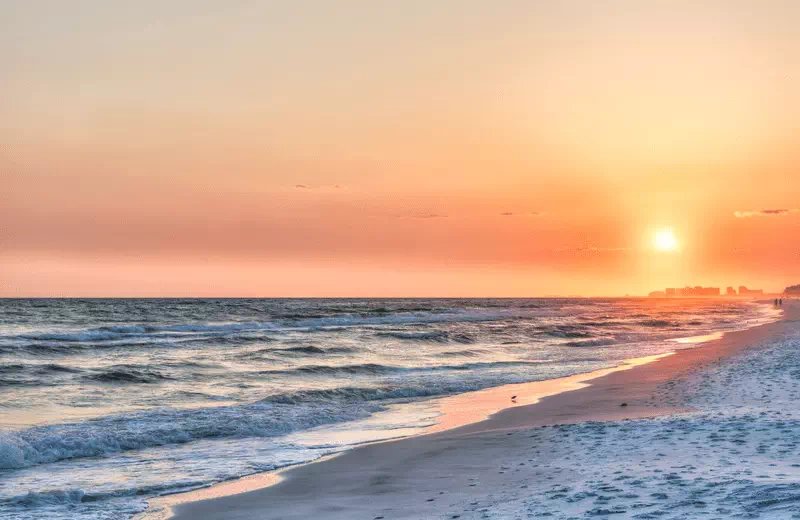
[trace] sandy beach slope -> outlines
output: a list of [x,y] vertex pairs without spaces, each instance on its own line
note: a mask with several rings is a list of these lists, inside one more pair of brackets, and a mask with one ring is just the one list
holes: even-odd
[[[739,515],[755,518],[795,518],[800,512],[800,409],[796,404],[800,394],[800,304],[787,303],[783,320],[744,331],[730,333],[701,347],[681,351],[648,364],[594,378],[589,386],[546,397],[532,405],[507,408],[485,420],[434,434],[359,447],[335,457],[283,471],[281,482],[263,489],[202,500],[207,494],[183,495],[156,502],[155,510],[170,504],[173,517],[180,520],[267,519],[526,518],[530,517],[577,518],[612,515],[616,518],[724,518]],[[236,485],[228,485],[225,492],[236,492]]]

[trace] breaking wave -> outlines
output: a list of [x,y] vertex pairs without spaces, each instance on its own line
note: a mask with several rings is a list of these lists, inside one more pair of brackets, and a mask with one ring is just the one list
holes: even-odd
[[108,368],[99,370],[95,373],[83,377],[83,380],[103,383],[132,384],[150,384],[168,380],[172,378],[155,369],[131,365],[116,365]]
[[393,338],[403,340],[442,343],[475,344],[475,338],[469,334],[457,333],[453,333],[446,331],[426,331],[422,332],[380,332],[375,336]]

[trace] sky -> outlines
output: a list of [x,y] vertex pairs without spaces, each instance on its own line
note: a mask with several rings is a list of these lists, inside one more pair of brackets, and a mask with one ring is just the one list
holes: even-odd
[[[800,1],[646,1],[293,1],[141,0],[137,2],[3,0],[0,11],[0,296],[470,296],[625,295],[682,285],[747,286],[776,291],[800,281],[800,16]],[[676,250],[658,250],[653,237],[667,229],[678,243]]]

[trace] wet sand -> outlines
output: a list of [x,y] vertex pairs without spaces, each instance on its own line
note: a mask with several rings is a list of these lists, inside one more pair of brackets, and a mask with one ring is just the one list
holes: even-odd
[[[532,450],[531,428],[591,421],[617,421],[669,414],[684,411],[686,407],[668,390],[672,382],[716,365],[725,358],[737,354],[793,327],[800,316],[800,309],[792,303],[785,305],[785,317],[777,322],[727,334],[700,347],[686,350],[631,368],[593,376],[588,386],[586,380],[578,380],[545,397],[531,396],[518,387],[512,391],[518,394],[517,405],[511,404],[509,386],[492,389],[482,396],[481,406],[465,406],[468,395],[450,397],[451,416],[464,423],[464,417],[458,418],[460,406],[468,409],[467,416],[474,417],[510,405],[487,419],[427,435],[363,446],[323,460],[285,470],[276,475],[264,475],[225,484],[196,492],[156,500],[154,509],[162,508],[161,516],[183,520],[255,519],[452,518],[459,517],[457,505],[467,504],[478,488],[482,494],[499,492],[509,485],[509,475],[513,472],[511,462],[498,471],[498,461],[509,461],[509,455]],[[543,453],[535,456],[545,461],[549,454]],[[523,459],[518,464],[531,463],[535,459]],[[530,478],[548,478],[545,472]],[[265,484],[269,487],[242,492]],[[525,405],[526,400],[536,400],[534,404]]]

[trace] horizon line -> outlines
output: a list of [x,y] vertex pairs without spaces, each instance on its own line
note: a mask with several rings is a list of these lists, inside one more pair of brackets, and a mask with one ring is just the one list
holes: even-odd
[[[442,300],[451,299],[621,299],[630,298],[679,300],[680,299],[756,299],[755,297],[726,295],[677,297],[652,297],[646,294],[627,294],[623,295],[593,295],[589,296],[577,295],[541,295],[519,296],[367,296],[215,296],[211,295],[201,296],[96,296],[0,296],[0,300],[113,300],[143,300],[166,299],[201,300],[205,299],[232,300],[260,299],[289,300],[315,299],[320,300],[346,299],[355,300],[386,300],[393,299],[397,300],[430,299],[438,299]],[[770,292],[764,291],[763,296],[784,294],[784,292]]]

